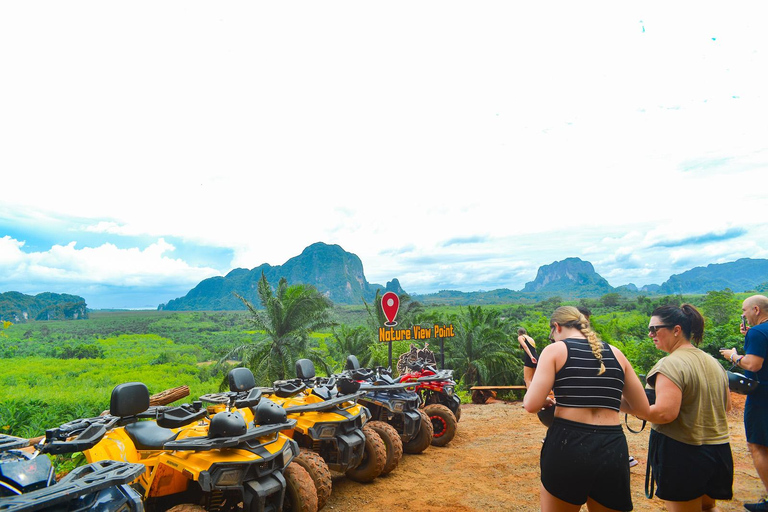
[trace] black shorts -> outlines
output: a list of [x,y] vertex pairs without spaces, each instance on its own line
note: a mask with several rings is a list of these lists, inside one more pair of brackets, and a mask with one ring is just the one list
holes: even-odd
[[730,500],[733,496],[733,460],[729,443],[714,445],[691,445],[677,441],[651,429],[649,441],[648,465],[656,484],[656,496],[666,501],[689,501],[705,495],[717,500]]
[[589,498],[608,508],[624,511],[633,510],[630,487],[630,476],[627,441],[621,425],[602,426],[579,423],[559,418],[555,418],[547,433],[545,442],[541,450],[540,460],[542,485],[552,496],[569,503],[579,505],[586,503]]

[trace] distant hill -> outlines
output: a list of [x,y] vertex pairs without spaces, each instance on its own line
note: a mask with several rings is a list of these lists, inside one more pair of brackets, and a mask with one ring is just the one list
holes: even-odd
[[393,291],[399,294],[405,293],[396,278],[385,286],[368,283],[364,275],[362,262],[357,255],[344,251],[339,245],[330,245],[319,242],[309,246],[298,256],[291,258],[282,265],[274,266],[263,264],[250,270],[242,268],[234,269],[225,276],[205,279],[183,297],[171,300],[166,304],[161,304],[157,309],[172,310],[241,310],[246,308],[234,293],[241,295],[258,307],[257,283],[263,272],[271,286],[276,286],[281,277],[285,277],[290,285],[299,284],[312,285],[336,304],[362,304],[363,299],[370,302],[374,299],[377,289],[384,291]]
[[88,318],[86,303],[82,297],[74,295],[50,293],[46,292],[32,296],[13,291],[0,294],[0,320],[16,323],[23,323],[30,320],[71,320]]
[[757,289],[768,281],[768,259],[757,259],[743,258],[733,262],[707,265],[706,267],[696,267],[680,274],[673,275],[659,287],[657,293],[667,295],[682,293],[697,294],[703,294],[713,290],[721,290],[728,288],[735,292],[742,292]]
[[536,277],[533,281],[527,283],[521,291],[514,291],[507,289],[499,289],[491,291],[475,292],[441,291],[435,294],[413,295],[413,299],[424,303],[465,304],[495,304],[533,302],[554,296],[559,296],[566,299],[599,297],[617,290],[595,271],[591,263],[574,257],[542,266],[538,270]]
[[535,280],[526,284],[522,291],[523,293],[540,292],[563,295],[570,295],[576,293],[582,296],[593,296],[613,292],[614,288],[594,270],[592,263],[574,257],[542,266],[538,270]]

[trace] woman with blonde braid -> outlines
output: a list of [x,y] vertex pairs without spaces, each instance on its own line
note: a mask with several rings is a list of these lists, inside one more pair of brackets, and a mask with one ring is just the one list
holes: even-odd
[[625,356],[618,349],[599,340],[586,319],[575,307],[566,306],[556,309],[550,320],[552,343],[541,352],[536,372],[524,398],[524,405],[527,412],[536,413],[547,404],[550,390],[554,390],[557,406],[553,423],[548,432],[540,456],[541,478],[540,507],[543,512],[578,512],[586,502],[589,511],[632,511],[627,442],[620,422],[619,409],[623,400],[635,410],[647,413],[649,406],[642,384]]

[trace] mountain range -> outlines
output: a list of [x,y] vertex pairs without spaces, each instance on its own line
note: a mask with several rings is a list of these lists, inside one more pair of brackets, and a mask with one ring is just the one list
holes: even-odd
[[[599,297],[609,293],[619,293],[623,295],[638,295],[702,294],[709,291],[729,288],[735,292],[753,290],[768,291],[768,260],[746,258],[731,262],[698,267],[673,276],[660,285],[647,285],[640,288],[632,284],[614,287],[595,271],[590,262],[573,257],[541,266],[534,280],[527,283],[521,291],[502,289],[488,291],[466,292],[446,290],[431,294],[412,295],[412,299],[427,303],[486,304],[536,301],[557,295],[566,299]],[[290,284],[310,284],[336,304],[361,304],[363,300],[372,302],[377,290],[405,293],[396,277],[383,286],[366,281],[360,257],[337,246],[319,242],[309,246],[299,255],[278,266],[263,264],[250,270],[242,268],[234,269],[225,276],[205,279],[184,296],[160,305],[157,309],[170,310],[237,310],[246,308],[234,293],[241,295],[255,305],[259,305],[256,287],[262,272],[273,287],[284,276]]]

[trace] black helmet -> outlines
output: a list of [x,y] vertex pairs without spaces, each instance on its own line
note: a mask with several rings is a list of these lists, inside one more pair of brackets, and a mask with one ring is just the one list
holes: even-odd
[[254,425],[267,425],[285,423],[287,420],[287,414],[285,409],[269,399],[264,398],[255,406],[251,408],[254,414]]
[[543,425],[549,428],[552,424],[554,419],[555,408],[554,404],[553,406],[541,409],[537,414],[539,419]]
[[341,378],[338,382],[337,387],[339,391],[342,395],[347,395],[352,394],[356,392],[360,389],[361,385],[358,381],[345,378]]
[[759,382],[756,380],[748,378],[741,374],[729,371],[728,372],[729,389],[734,392],[745,395],[750,393],[758,387]]
[[208,433],[208,437],[212,438],[229,437],[233,437],[242,435],[246,433],[248,429],[244,418],[239,413],[225,412],[221,412],[214,415],[211,420]]

